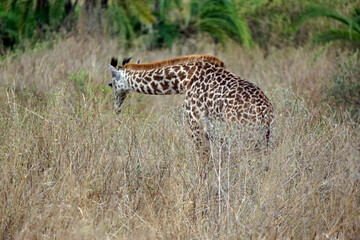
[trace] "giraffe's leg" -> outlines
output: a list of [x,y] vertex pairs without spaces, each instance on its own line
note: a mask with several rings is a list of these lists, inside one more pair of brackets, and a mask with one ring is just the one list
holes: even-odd
[[198,169],[201,181],[206,179],[209,172],[211,171],[212,167],[211,156],[209,139],[202,122],[195,118],[193,114],[189,114],[187,119],[190,127],[192,139],[196,148],[199,153],[200,163],[199,161]]
[[208,148],[209,148],[208,143],[208,138],[206,134],[203,130],[202,124],[197,120],[195,118],[189,117],[188,116],[188,121],[190,128],[191,132],[191,136],[195,145],[196,149],[200,152],[202,156],[207,156],[209,151]]
[[203,130],[198,111],[195,108],[192,103],[195,102],[195,101],[191,95],[190,95],[186,97],[183,105],[185,113],[191,132],[191,136],[196,148],[198,151],[202,150],[205,146],[203,139]]
[[202,112],[200,107],[197,105],[198,99],[192,96],[190,92],[190,94],[186,96],[184,103],[184,108],[189,126],[190,127],[192,139],[197,150],[199,154],[200,162],[198,166],[199,174],[200,172],[201,179],[205,179],[212,166],[210,156],[211,156],[209,140],[209,136],[207,133],[207,127],[204,121],[206,113]]

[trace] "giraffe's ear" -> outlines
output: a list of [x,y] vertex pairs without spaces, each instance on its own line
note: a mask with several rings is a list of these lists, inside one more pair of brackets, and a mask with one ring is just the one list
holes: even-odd
[[110,64],[109,65],[109,69],[111,70],[113,78],[114,77],[115,77],[118,72],[118,71],[115,67]]
[[123,68],[125,64],[129,63],[132,58],[133,57],[128,57],[130,58],[124,58],[122,64]]

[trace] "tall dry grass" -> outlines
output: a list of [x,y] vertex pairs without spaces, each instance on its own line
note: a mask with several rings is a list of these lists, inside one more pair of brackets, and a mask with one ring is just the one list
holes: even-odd
[[[146,62],[174,56],[179,52],[127,50],[117,49],[115,42],[67,38],[50,48],[36,48],[17,55],[9,55],[1,62],[0,123],[0,235],[2,239],[258,239],[358,239],[360,235],[360,194],[359,127],[344,115],[337,119],[323,100],[322,86],[330,81],[336,65],[347,57],[343,52],[337,59],[334,52],[330,50],[314,59],[317,50],[305,49],[288,49],[276,51],[264,59],[261,49],[249,53],[235,46],[218,53],[229,69],[257,84],[265,91],[275,106],[277,118],[276,146],[272,150],[253,152],[227,146],[228,151],[220,155],[214,145],[214,158],[206,178],[200,177],[204,167],[189,139],[180,106],[183,96],[148,96],[131,93],[121,116],[112,112],[112,92],[106,87],[110,77],[107,65],[112,55],[122,56],[132,54]],[[200,47],[199,53],[207,51]]]

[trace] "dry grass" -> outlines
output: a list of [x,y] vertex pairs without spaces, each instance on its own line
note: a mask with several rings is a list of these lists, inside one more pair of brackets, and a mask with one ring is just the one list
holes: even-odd
[[[228,68],[256,83],[265,91],[275,105],[277,116],[277,142],[274,150],[263,152],[249,152],[231,148],[230,154],[216,157],[207,178],[201,179],[202,166],[188,137],[180,107],[183,96],[146,96],[133,93],[127,100],[123,114],[119,116],[112,113],[112,94],[106,86],[111,77],[107,65],[112,54],[126,55],[112,42],[70,38],[60,42],[51,49],[35,48],[17,56],[9,56],[2,61],[0,69],[1,88],[0,97],[0,239],[264,239],[360,239],[360,194],[359,127],[345,118],[336,120],[322,101],[322,87],[329,79],[337,63],[331,50],[313,60],[314,51],[299,49],[278,50],[265,59],[260,49],[249,53],[235,46],[218,53]],[[133,49],[132,56],[142,58],[143,62],[160,60],[178,55],[167,51],[142,52]],[[340,59],[347,55],[342,52]],[[198,53],[208,53],[200,49]]]

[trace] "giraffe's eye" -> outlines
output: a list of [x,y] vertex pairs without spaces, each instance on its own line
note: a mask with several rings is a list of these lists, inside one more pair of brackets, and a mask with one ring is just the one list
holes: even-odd
[[113,86],[112,82],[111,82],[108,84],[111,88]]

